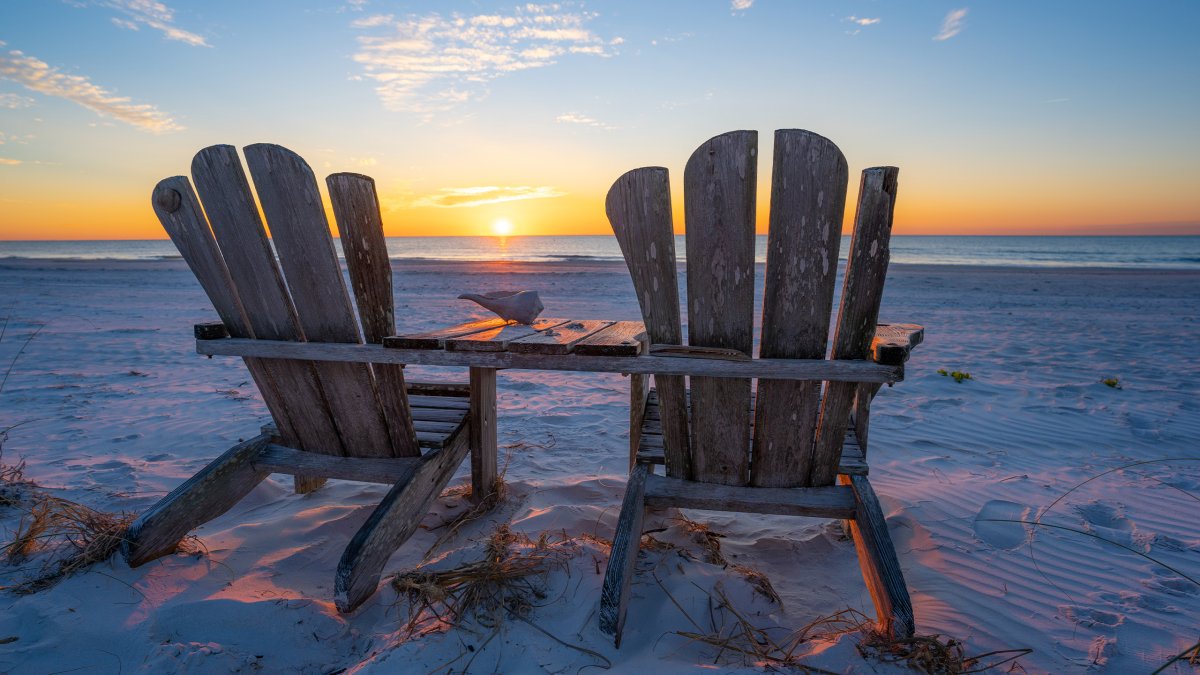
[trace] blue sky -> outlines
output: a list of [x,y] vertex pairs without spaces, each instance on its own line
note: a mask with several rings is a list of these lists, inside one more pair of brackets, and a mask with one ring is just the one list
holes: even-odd
[[146,0],[4,0],[0,16],[0,238],[161,237],[146,198],[158,177],[185,172],[193,152],[212,143],[278,142],[304,154],[318,174],[351,169],[377,177],[391,234],[478,234],[503,216],[521,233],[607,232],[601,201],[610,183],[626,169],[649,164],[669,167],[677,183],[690,150],[710,136],[738,127],[760,130],[760,156],[769,158],[773,129],[803,127],[834,139],[846,154],[853,174],[867,165],[894,164],[902,168],[896,231],[911,233],[1079,233],[1200,232],[1200,173],[1194,161],[1200,154],[1200,3],[804,2],[769,0],[556,3],[331,1],[289,2]]

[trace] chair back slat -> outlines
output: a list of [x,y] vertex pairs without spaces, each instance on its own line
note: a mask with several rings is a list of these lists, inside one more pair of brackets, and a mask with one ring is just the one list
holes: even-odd
[[[682,334],[673,225],[667,168],[645,167],[623,174],[611,187],[606,198],[606,212],[630,271],[648,336],[652,343],[682,345]],[[655,382],[658,392],[667,474],[677,478],[690,478],[690,461],[685,377],[656,375]]]
[[[846,158],[831,140],[805,130],[777,130],[775,136],[769,226],[759,355],[763,358],[818,359],[825,358],[848,180]],[[766,487],[794,487],[808,484],[821,390],[820,382],[759,379],[755,404],[753,448],[751,458],[751,484]]]
[[[755,217],[757,174],[757,132],[737,131],[716,136],[703,144],[690,156],[684,171],[684,196],[688,268],[687,281],[689,345],[737,349],[749,355],[753,344]],[[748,481],[751,404],[751,379],[692,377],[691,444],[693,477],[696,481],[744,486]]]
[[[898,169],[894,167],[876,167],[863,170],[854,230],[844,278],[837,324],[830,359],[869,359],[871,342],[875,332],[890,254],[889,246],[897,187]],[[833,483],[840,460],[842,445],[858,385],[851,382],[830,382],[826,384],[821,410],[810,482],[815,486],[829,485]]]
[[[292,304],[261,222],[256,204],[236,149],[228,145],[216,145],[201,150],[192,161],[192,177],[216,241],[254,337],[258,339],[299,340],[303,337]],[[343,455],[344,447],[328,408],[312,362],[280,361],[269,368],[273,387],[260,388],[266,397],[268,388],[276,391],[288,410],[285,419],[276,418],[284,442],[293,447],[322,454]]]
[[[391,267],[383,231],[382,220],[374,180],[367,176],[349,173],[328,175],[326,183],[340,235],[365,341],[372,344],[381,344],[384,337],[395,335],[395,315]],[[387,428],[393,446],[399,456],[419,456],[420,452],[412,420],[402,366],[395,364],[372,364]]]
[[[361,336],[333,244],[315,176],[305,161],[290,150],[272,144],[256,144],[245,147],[244,152],[296,311],[305,339],[314,342],[360,343]],[[348,456],[359,457],[399,456],[399,450],[392,447],[370,368],[364,363],[330,363],[319,364],[317,369],[323,392]]]
[[[174,244],[196,277],[232,337],[247,338],[254,337],[224,260],[202,211],[192,186],[185,176],[176,176],[160,181],[153,192],[152,201],[155,213]],[[246,358],[245,363],[269,410],[283,438],[296,439],[297,435],[283,395],[276,386],[272,372],[287,365],[277,361]]]

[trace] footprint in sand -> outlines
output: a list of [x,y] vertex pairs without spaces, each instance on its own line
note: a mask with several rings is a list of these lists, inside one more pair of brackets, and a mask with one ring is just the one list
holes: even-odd
[[974,520],[974,530],[976,537],[996,548],[1007,550],[1014,549],[1026,541],[1029,533],[1028,526],[1022,523],[1029,520],[1031,509],[1027,506],[1004,500],[992,500],[983,505]]

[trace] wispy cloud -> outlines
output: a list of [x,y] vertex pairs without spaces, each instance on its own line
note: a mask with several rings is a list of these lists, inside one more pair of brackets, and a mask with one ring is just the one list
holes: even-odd
[[877,24],[882,20],[879,18],[873,18],[857,17],[852,15],[845,18],[844,20],[854,23],[860,26],[867,26]]
[[119,96],[89,81],[86,77],[66,74],[38,59],[12,49],[6,53],[0,53],[0,78],[11,80],[41,94],[64,98],[100,114],[155,133],[171,132],[183,129],[173,118],[153,105],[133,103],[128,97]]
[[614,130],[618,128],[577,112],[569,112],[556,116],[556,122],[561,123],[574,124],[598,128],[606,130]]
[[755,0],[731,0],[731,11],[744,11],[750,9]]
[[[13,109],[17,109],[31,107],[34,103],[34,99],[29,97],[11,93],[4,93],[0,95],[0,108]],[[1,47],[4,43],[0,42]]]
[[597,15],[586,12],[572,12],[557,4],[543,5],[525,4],[509,14],[443,15],[436,13],[417,16],[372,15],[352,22],[352,26],[377,33],[359,36],[359,51],[352,57],[364,68],[364,76],[377,82],[376,91],[386,107],[392,110],[430,114],[444,111],[487,94],[487,82],[518,71],[550,66],[566,55],[611,56],[615,41],[604,41],[586,26]]
[[967,8],[960,8],[949,12],[944,19],[940,31],[933,39],[937,41],[945,41],[959,34],[964,27],[964,23],[968,10]]
[[25,144],[34,138],[32,135],[19,135],[7,134],[4,132],[0,131],[0,145],[3,145],[7,143],[12,143]]
[[437,194],[429,195],[414,200],[408,205],[414,207],[434,207],[449,208],[470,207],[521,200],[563,197],[566,193],[550,186],[482,186],[476,187],[442,188]]
[[119,12],[121,16],[111,18],[112,23],[122,29],[137,31],[143,26],[162,32],[166,39],[185,43],[194,46],[211,47],[202,36],[174,25],[174,11],[161,2],[154,0],[92,0],[92,4]]
[[14,166],[22,164],[22,160],[12,159],[8,158],[0,157],[0,165],[7,166]]

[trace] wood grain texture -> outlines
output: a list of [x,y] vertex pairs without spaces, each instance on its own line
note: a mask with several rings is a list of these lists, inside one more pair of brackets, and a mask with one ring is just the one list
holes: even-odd
[[[192,159],[191,170],[197,191],[245,312],[249,327],[256,341],[292,341],[302,339],[295,312],[261,221],[236,149],[226,144],[204,148]],[[286,445],[308,451],[334,455],[345,453],[318,381],[313,363],[281,362],[263,364],[288,412],[286,419],[276,418],[283,441]],[[297,482],[297,490],[304,491],[315,488],[315,483]]]
[[880,504],[867,478],[863,476],[839,476],[839,481],[851,489],[856,503],[855,514],[850,521],[851,529],[864,579],[873,600],[880,629],[894,639],[912,638],[915,631],[915,620],[911,601]]
[[383,343],[385,347],[397,349],[442,349],[447,339],[460,337],[504,326],[508,324],[506,320],[496,317],[491,319],[474,320],[453,326],[420,333],[404,334],[384,338]]
[[339,457],[301,451],[279,445],[272,444],[267,446],[253,459],[254,468],[264,472],[323,478],[330,478],[391,485],[407,480],[415,471],[420,463],[418,458],[375,458]]
[[444,348],[449,351],[507,351],[513,341],[535,335],[539,332],[566,323],[568,319],[556,318],[537,318],[529,325],[514,323],[507,324],[467,335],[444,340]]
[[497,429],[496,370],[491,368],[470,368],[470,379],[471,391],[470,395],[469,430],[471,457],[472,485],[471,501],[481,504],[492,498],[495,492],[497,476]]
[[768,488],[706,484],[654,475],[646,478],[645,505],[652,508],[688,508],[719,511],[833,518],[853,518],[855,513],[855,501],[850,489],[842,486],[829,486],[818,488]]
[[[209,298],[222,321],[220,329],[213,327],[204,335],[194,326],[194,333],[198,340],[226,336],[253,338],[254,334],[223,257],[190,183],[186,177],[177,176],[162,180],[155,188],[151,200],[155,212],[165,230]],[[288,396],[280,391],[272,374],[282,370],[281,381],[288,381],[287,372],[299,368],[301,373],[308,366],[246,358],[245,363],[272,416],[289,439],[296,440],[298,436],[288,408]]]
[[[361,343],[361,337],[333,243],[315,177],[303,159],[285,148],[270,144],[256,144],[245,147],[244,152],[296,311],[305,339],[312,342]],[[317,375],[347,456],[372,457],[397,456],[398,452],[392,446],[370,368],[361,362],[317,365]]]
[[370,363],[406,363],[415,365],[470,366],[505,369],[552,370],[587,372],[644,373],[656,374],[656,382],[662,383],[662,375],[687,375],[709,377],[745,378],[766,377],[783,379],[889,383],[903,380],[904,367],[883,365],[864,360],[833,361],[826,359],[799,360],[791,359],[758,359],[739,361],[719,359],[659,357],[646,355],[634,357],[607,356],[518,354],[506,352],[453,351],[416,349],[391,349],[373,345],[283,342],[235,339],[196,341],[196,352],[203,355],[250,356],[269,358],[296,358],[321,361],[346,361]]
[[394,551],[412,536],[422,519],[468,453],[468,435],[465,430],[453,438],[447,446],[438,452],[428,454],[419,459],[420,465],[409,480],[394,486],[355,535],[343,553],[335,578],[335,603],[340,612],[351,612],[375,592],[384,566]]
[[[365,341],[371,344],[382,344],[383,338],[395,334],[395,317],[391,265],[386,246],[378,200],[373,179],[359,174],[340,173],[328,176],[326,182],[339,232]],[[375,364],[373,368],[383,418],[391,441],[393,457],[418,457],[420,452],[411,420],[403,367],[392,364]]]
[[[641,444],[642,431],[646,421],[645,417],[647,410],[650,391],[649,376],[645,374],[631,374],[630,379],[630,411],[629,434],[629,470],[633,469],[637,462],[638,451]],[[662,426],[660,417],[656,414],[656,430],[661,443]],[[655,401],[655,410],[658,414],[657,395]],[[665,463],[665,454],[662,462]]]
[[630,474],[623,499],[621,511],[615,531],[602,589],[599,622],[602,631],[614,637],[615,644],[619,649],[627,613],[632,579],[634,575],[642,531],[645,506],[644,501],[646,482],[650,475],[648,468],[640,464],[634,466]]
[[[716,136],[703,144],[690,156],[684,171],[684,189],[688,269],[687,280],[689,345],[728,348],[750,354],[753,341],[754,285],[754,235],[757,181],[757,132],[737,131]],[[717,380],[703,377],[691,378],[692,413],[691,424],[692,478],[701,482],[743,486],[748,480],[751,427],[750,380]]]
[[924,340],[924,327],[914,324],[893,324],[881,323],[876,325],[875,334],[871,342],[870,351],[871,358],[877,363],[882,363],[892,365],[899,365],[907,361],[912,350]]
[[[668,171],[661,167],[646,167],[627,172],[615,181],[606,196],[606,213],[630,271],[649,341],[662,344],[683,344]],[[684,378],[664,375],[655,378],[661,396],[667,452],[667,475],[682,477],[692,477],[692,463],[685,398],[686,384]]]
[[257,468],[252,461],[270,443],[270,436],[260,435],[231,448],[181,485],[140,516],[129,527],[121,546],[124,558],[131,567],[136,567],[162,556],[174,552],[179,542],[190,531],[226,512],[268,476],[269,472]]
[[[862,174],[859,202],[843,286],[837,326],[830,359],[864,359],[869,355],[877,321],[889,259],[889,246],[897,187],[898,168],[893,167],[877,167],[864,170]],[[841,446],[858,386],[851,383],[830,382],[825,389],[814,452],[810,485],[828,485],[833,483],[840,457]]]
[[523,353],[556,354],[561,355],[571,353],[575,345],[593,334],[616,323],[612,321],[596,320],[571,320],[557,326],[540,331],[533,335],[511,341],[508,345],[508,351]]
[[[760,358],[823,358],[826,352],[848,178],[847,160],[832,141],[811,132],[800,130],[779,130],[775,132],[774,157],[760,347]],[[754,416],[754,436],[751,465],[751,485],[789,488],[808,484],[821,390],[820,383],[759,379]]]
[[[853,411],[851,417],[850,427],[852,428],[862,455],[865,461],[869,438],[870,407],[874,397],[882,386],[878,383],[860,383],[856,390]],[[843,445],[843,464],[845,456],[849,449],[846,445]]]
[[574,345],[572,352],[576,354],[599,356],[637,356],[643,352],[647,343],[647,336],[645,327],[642,322],[627,321],[617,321],[610,326],[588,336]]

